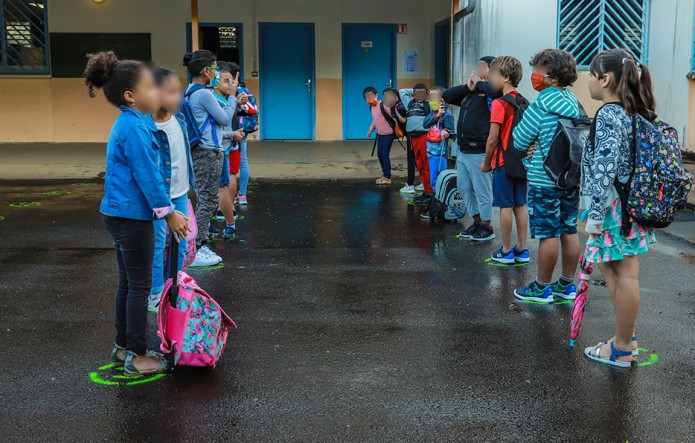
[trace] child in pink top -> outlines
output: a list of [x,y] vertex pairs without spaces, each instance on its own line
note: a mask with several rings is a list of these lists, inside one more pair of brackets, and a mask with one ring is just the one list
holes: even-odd
[[391,115],[391,109],[383,102],[378,99],[378,94],[375,88],[371,87],[366,87],[363,93],[365,99],[370,106],[370,110],[372,115],[372,122],[367,135],[370,139],[375,129],[377,134],[375,143],[378,145],[378,156],[382,171],[382,177],[376,180],[376,184],[381,185],[388,185],[392,184],[391,175],[390,150],[394,139],[394,132],[391,121],[387,120]]

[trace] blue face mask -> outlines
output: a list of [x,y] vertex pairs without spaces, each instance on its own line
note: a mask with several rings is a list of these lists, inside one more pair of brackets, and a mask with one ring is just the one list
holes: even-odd
[[220,80],[220,73],[221,72],[217,71],[215,73],[215,78],[211,80],[210,81],[209,86],[212,88],[216,87],[219,84]]

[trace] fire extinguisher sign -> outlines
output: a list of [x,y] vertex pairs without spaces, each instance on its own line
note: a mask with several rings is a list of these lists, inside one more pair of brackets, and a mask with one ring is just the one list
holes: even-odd
[[406,23],[402,23],[397,25],[397,33],[400,34],[407,34],[408,25]]

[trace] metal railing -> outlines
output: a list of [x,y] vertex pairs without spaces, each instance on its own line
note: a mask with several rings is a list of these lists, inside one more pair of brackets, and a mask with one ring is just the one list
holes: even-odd
[[0,74],[24,75],[29,74],[50,74],[50,66],[46,6],[47,0],[0,0]]
[[558,15],[557,47],[573,54],[579,67],[586,69],[590,64],[593,57],[603,50],[615,48],[624,48],[631,52],[636,59],[643,63],[647,62],[649,10],[649,0],[559,0]]

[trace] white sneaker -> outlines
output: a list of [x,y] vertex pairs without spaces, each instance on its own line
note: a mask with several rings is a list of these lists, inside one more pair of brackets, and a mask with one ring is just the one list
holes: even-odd
[[212,258],[217,261],[217,264],[221,263],[223,260],[221,257],[206,246],[204,246],[204,247],[206,251],[205,253]]
[[400,189],[400,193],[407,194],[415,194],[415,187],[411,185],[406,185]]
[[162,296],[162,292],[155,294],[150,294],[150,296],[148,300],[148,311],[152,313],[158,313],[160,301]]
[[212,256],[210,250],[206,246],[202,246],[197,252],[194,260],[190,267],[205,267],[214,266],[220,263],[221,259],[217,256]]
[[424,191],[424,186],[421,182],[421,184],[419,184],[414,187],[415,191]]

